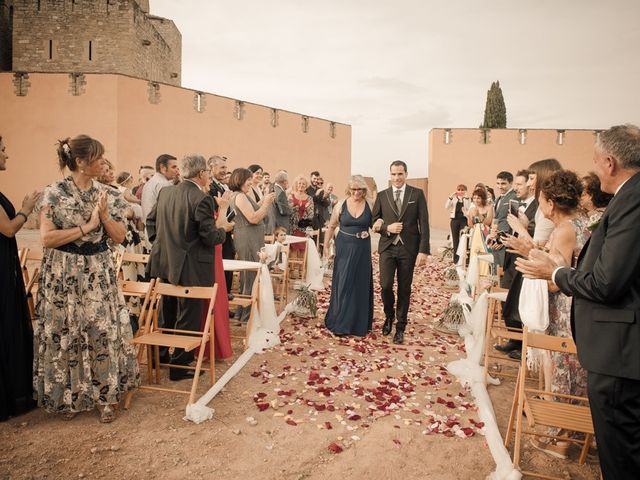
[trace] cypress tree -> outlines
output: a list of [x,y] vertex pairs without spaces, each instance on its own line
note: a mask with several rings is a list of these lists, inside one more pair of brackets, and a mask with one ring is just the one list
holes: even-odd
[[501,88],[500,89],[499,80],[491,83],[491,86],[487,93],[487,96],[484,115],[484,120],[480,127],[485,129],[492,128],[506,128],[507,124],[506,115],[506,108]]

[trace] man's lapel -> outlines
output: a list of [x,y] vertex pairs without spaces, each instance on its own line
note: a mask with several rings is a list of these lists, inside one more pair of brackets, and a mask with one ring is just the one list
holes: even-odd
[[400,216],[396,206],[394,198],[393,187],[389,187],[386,191],[387,191],[387,199],[390,206],[392,210],[395,214],[396,216]]
[[409,202],[413,200],[413,190],[409,185],[405,185],[405,192],[403,200],[402,208],[400,214],[397,216],[400,220],[406,211],[409,203]]

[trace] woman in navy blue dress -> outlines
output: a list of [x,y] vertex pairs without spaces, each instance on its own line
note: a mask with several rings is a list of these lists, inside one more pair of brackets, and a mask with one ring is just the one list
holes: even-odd
[[[372,212],[366,199],[368,189],[363,177],[355,174],[349,181],[349,196],[334,208],[325,236],[325,246],[333,239],[335,230],[339,226],[335,239],[335,253],[331,295],[329,307],[325,317],[325,326],[336,335],[350,335],[365,336],[371,331],[373,318],[373,288],[370,229],[372,225]],[[331,248],[324,248],[325,257]]]

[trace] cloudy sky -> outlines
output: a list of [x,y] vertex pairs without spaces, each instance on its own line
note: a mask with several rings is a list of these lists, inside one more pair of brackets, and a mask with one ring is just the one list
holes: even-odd
[[151,0],[151,13],[172,19],[181,31],[183,43],[182,85],[187,87],[353,125],[352,171],[374,176],[379,183],[386,180],[389,162],[397,158],[408,162],[411,177],[427,176],[428,131],[435,127],[476,128],[482,121],[487,90],[493,80],[500,80],[507,108],[508,128],[604,128],[617,123],[640,123],[640,0],[612,0],[605,2],[590,0],[447,0],[326,0],[322,1],[258,0],[221,1],[217,0]]

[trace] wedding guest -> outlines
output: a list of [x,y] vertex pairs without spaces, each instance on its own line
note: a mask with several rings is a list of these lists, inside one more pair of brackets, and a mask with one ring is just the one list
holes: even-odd
[[[236,211],[234,231],[234,241],[238,259],[256,262],[260,261],[259,253],[264,246],[264,226],[263,221],[269,211],[275,197],[274,192],[263,197],[260,206],[256,200],[252,188],[254,184],[253,172],[248,169],[238,168],[232,172],[229,183],[232,193],[229,206]],[[240,293],[250,295],[257,272],[240,272]],[[240,318],[244,321],[248,320],[250,312],[250,306],[241,310]]]
[[580,203],[581,208],[583,208],[588,218],[588,224],[591,231],[596,227],[609,203],[613,199],[613,195],[602,191],[600,181],[597,175],[590,171],[587,175],[582,177],[583,192]]
[[74,138],[60,141],[57,149],[60,169],[69,169],[70,175],[48,186],[44,191],[40,218],[42,243],[45,249],[41,269],[41,278],[36,300],[34,387],[38,404],[51,413],[58,413],[68,420],[78,412],[99,409],[101,422],[108,423],[115,419],[117,405],[124,394],[139,385],[139,375],[128,312],[122,296],[118,290],[113,257],[107,245],[107,237],[117,244],[125,239],[123,212],[125,205],[118,192],[95,181],[103,172],[102,159],[104,148],[100,142],[84,134]]
[[490,235],[487,238],[487,245],[492,251],[494,258],[494,263],[503,267],[505,266],[505,258],[506,254],[504,246],[500,238],[502,234],[510,232],[510,227],[507,221],[507,216],[509,212],[510,201],[516,199],[516,193],[512,186],[513,182],[513,175],[507,171],[500,171],[496,178],[496,188],[498,195],[494,207],[494,218]]
[[286,171],[279,171],[274,178],[274,187],[275,199],[272,207],[274,211],[273,215],[276,227],[283,227],[288,234],[290,227],[290,220],[292,212],[287,195],[287,190],[289,187],[288,175]]
[[161,189],[174,183],[179,177],[179,170],[176,157],[168,154],[162,154],[156,160],[156,173],[146,182],[141,199],[141,203],[143,214],[143,221],[145,222],[148,215],[157,201],[158,194]]
[[640,467],[640,348],[640,323],[637,318],[640,307],[640,250],[637,245],[640,231],[640,127],[628,124],[613,127],[600,134],[595,144],[593,162],[603,191],[614,195],[599,224],[593,231],[588,243],[579,256],[575,269],[566,264],[554,252],[546,253],[540,250],[532,250],[528,259],[518,259],[517,268],[528,278],[540,278],[554,283],[564,294],[572,296],[571,324],[580,363],[587,371],[587,386],[590,408],[595,431],[601,468],[604,480],[636,478]]
[[471,203],[470,199],[466,196],[467,188],[465,184],[459,184],[456,189],[447,199],[445,203],[445,208],[449,211],[450,221],[451,236],[453,247],[453,260],[454,264],[457,264],[459,260],[459,256],[457,254],[459,243],[460,233],[467,225],[467,216]]
[[[307,179],[303,175],[299,175],[293,179],[292,191],[289,196],[289,205],[291,210],[290,225],[290,231],[293,236],[305,237],[307,229],[312,229],[314,214],[314,202],[312,197],[306,193],[309,186]],[[295,242],[290,244],[290,254],[291,258],[300,258],[305,254],[306,246],[306,242]]]
[[[0,422],[13,416],[21,414],[34,407],[32,382],[33,342],[33,332],[28,310],[26,295],[15,236],[26,222],[40,196],[40,192],[34,191],[24,197],[20,210],[16,212],[12,203],[0,191]],[[0,136],[0,171],[6,171],[8,156],[2,136]]]
[[270,173],[266,172],[263,172],[262,177],[261,189],[264,196],[265,195],[274,191],[274,185],[271,181],[271,177]]
[[[583,187],[577,175],[570,171],[557,171],[543,181],[540,186],[539,207],[545,217],[553,222],[555,226],[546,248],[561,256],[566,264],[571,265],[574,257],[578,256],[590,235],[585,218],[578,209]],[[570,394],[576,396],[586,396],[586,372],[580,365],[578,358],[574,355],[558,352],[551,352],[551,375],[547,382],[546,389],[554,393]],[[546,334],[554,336],[571,337],[571,298],[563,293],[554,285],[549,284],[549,324]],[[567,458],[570,443],[538,436],[530,441],[534,447],[556,457]],[[550,435],[559,435],[559,429],[553,428],[545,432]]]
[[478,188],[472,193],[472,204],[467,213],[467,222],[469,227],[472,227],[477,224],[481,224],[483,227],[483,231],[486,231],[486,227],[490,227],[493,220],[493,208],[487,204],[487,193],[486,189]]
[[[372,212],[367,199],[368,188],[363,177],[355,174],[349,179],[347,197],[335,209],[326,231],[324,244],[328,247],[334,236],[335,231],[339,227],[335,240],[335,256],[333,269],[330,304],[325,317],[325,325],[334,334],[339,336],[346,335],[364,336],[371,331],[373,319],[373,284],[370,231],[372,224]],[[330,249],[326,247],[324,255],[326,259]]]
[[136,197],[140,202],[141,200],[144,187],[150,178],[154,175],[155,171],[153,167],[149,166],[141,166],[139,170],[139,180],[137,185],[132,188],[132,192]]
[[[306,192],[313,200],[313,208],[314,210],[311,227],[315,230],[321,229],[324,225],[323,210],[328,207],[330,202],[328,196],[328,194],[324,188],[324,182],[318,171],[315,171],[310,173],[310,184],[306,187]],[[322,185],[318,184],[322,181]]]
[[[254,198],[258,206],[261,206],[265,195],[262,190],[263,170],[261,166],[254,163],[247,168],[252,172],[252,183],[250,191]],[[273,216],[273,213],[270,208],[262,222],[264,229],[263,235],[272,232],[273,228],[275,225],[275,220]]]
[[[207,164],[210,170],[211,178],[211,183],[209,187],[209,193],[214,199],[216,214],[216,219],[218,215],[220,200],[223,197],[229,197],[231,192],[226,183],[228,173],[227,158],[219,155],[213,155],[208,159]],[[222,255],[222,259],[235,259],[236,253],[233,238],[233,230],[228,231],[224,242],[221,247]],[[228,300],[234,299],[231,293],[233,278],[233,271],[225,271],[224,274],[227,291]],[[233,222],[235,215],[234,211],[227,209],[226,218],[228,222]]]
[[[214,221],[214,208],[213,199],[205,191],[210,185],[209,170],[206,161],[201,155],[191,154],[182,158],[182,171],[184,179],[181,183],[163,188],[159,192],[157,201],[147,218],[147,227],[149,238],[153,245],[147,269],[152,278],[158,278],[173,285],[190,286],[213,287],[215,278],[215,245],[223,243],[229,226],[223,216]],[[201,324],[201,317],[205,301],[198,299],[190,299],[171,297],[163,297],[161,322],[165,328],[192,331],[199,331]],[[191,364],[194,358],[194,352],[175,347],[170,357],[169,377],[172,382],[194,377],[194,371],[179,367]]]

